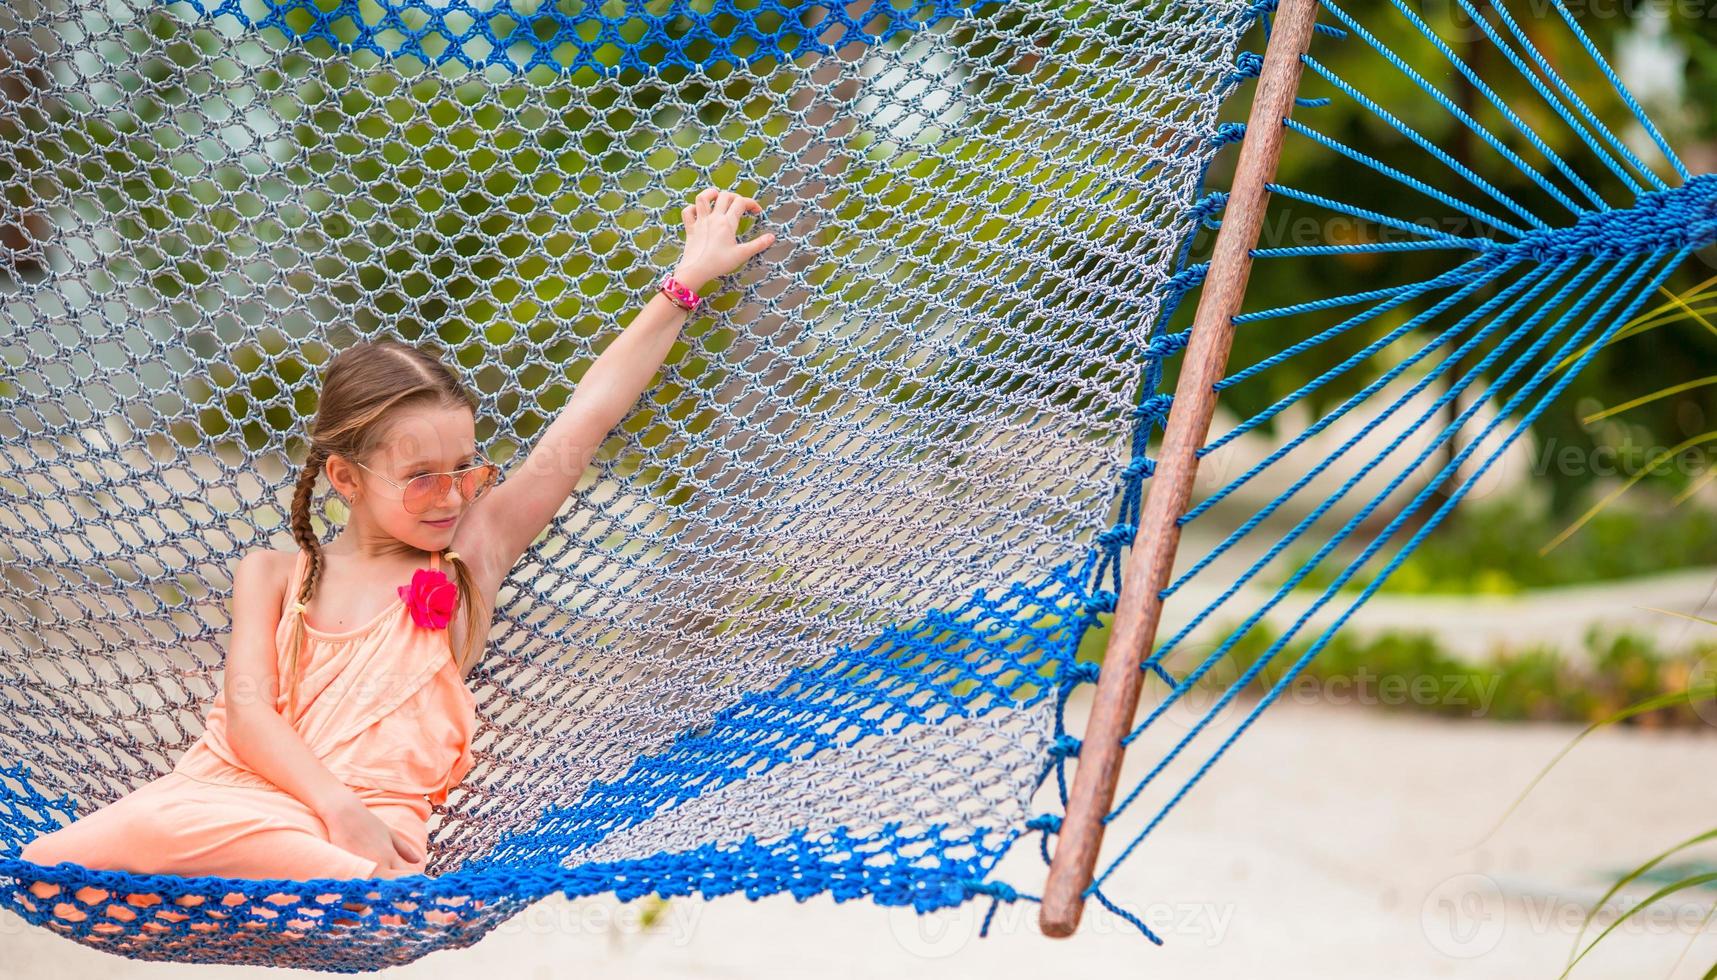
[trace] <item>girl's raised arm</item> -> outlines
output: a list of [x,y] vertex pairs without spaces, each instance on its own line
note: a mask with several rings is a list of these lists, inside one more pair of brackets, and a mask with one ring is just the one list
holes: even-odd
[[[658,292],[597,358],[569,400],[519,467],[473,504],[461,524],[458,547],[460,555],[480,554],[479,563],[505,576],[570,495],[595,452],[637,400],[659,370],[689,313]],[[737,226],[746,212],[761,214],[761,206],[753,199],[714,187],[704,190],[681,213],[688,243],[672,277],[696,291],[711,279],[732,272],[776,240],[769,232],[743,244],[736,240]]]

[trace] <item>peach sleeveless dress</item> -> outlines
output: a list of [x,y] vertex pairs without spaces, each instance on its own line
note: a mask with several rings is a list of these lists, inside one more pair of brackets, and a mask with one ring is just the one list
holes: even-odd
[[[440,803],[471,767],[476,704],[454,661],[448,631],[416,625],[403,598],[397,598],[370,623],[345,631],[323,631],[306,624],[297,712],[286,718],[317,758],[360,797],[371,811],[427,853],[427,822],[432,804]],[[373,878],[378,863],[331,844],[324,824],[309,807],[246,766],[227,742],[225,689],[215,697],[202,734],[169,772],[112,803],[28,844],[20,856],[43,866],[68,861],[92,868],[144,873],[260,879]],[[276,650],[284,650],[307,555],[298,551],[277,636]],[[275,707],[285,717],[289,708],[284,690]],[[440,552],[432,553],[430,568],[440,569]]]

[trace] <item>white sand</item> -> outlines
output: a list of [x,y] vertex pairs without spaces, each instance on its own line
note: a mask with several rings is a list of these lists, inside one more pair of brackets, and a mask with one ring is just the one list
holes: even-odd
[[[1002,906],[989,939],[975,936],[984,903],[925,918],[860,902],[724,899],[709,903],[676,899],[650,931],[637,928],[638,903],[544,901],[468,950],[437,953],[392,974],[412,978],[689,977],[1038,977],[1097,971],[1116,976],[1227,978],[1551,978],[1560,972],[1580,918],[1618,870],[1714,823],[1717,787],[1709,778],[1717,744],[1710,732],[1605,731],[1579,747],[1487,843],[1467,851],[1575,728],[1438,720],[1375,709],[1284,703],[1269,711],[1155,833],[1110,891],[1150,917],[1168,942],[1157,948],[1095,905],[1074,939],[1054,942],[1036,934],[1036,905]],[[1613,936],[1573,973],[1576,978],[1695,978],[1717,958],[1717,928],[1699,929],[1706,907],[1690,899]],[[185,968],[132,962],[82,948],[3,915],[0,921],[0,978],[157,978],[182,975]],[[1001,876],[1034,893],[1040,887],[1041,865],[1033,843],[1008,855]],[[195,975],[216,978],[248,971],[208,967]],[[1183,730],[1172,716],[1162,719],[1165,737]],[[1695,936],[1697,940],[1673,974],[1670,967]]]

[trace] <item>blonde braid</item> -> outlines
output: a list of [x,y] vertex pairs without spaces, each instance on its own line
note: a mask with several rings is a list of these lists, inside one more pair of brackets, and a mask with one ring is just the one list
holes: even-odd
[[463,656],[457,647],[454,652],[455,662],[462,674],[481,656],[483,641],[487,633],[486,613],[481,611],[473,574],[468,564],[461,559],[455,551],[445,551],[442,557],[454,567],[459,597],[459,607],[464,617],[465,625],[462,647]]
[[317,477],[330,455],[326,449],[313,446],[297,481],[291,509],[290,526],[293,537],[307,557],[307,567],[289,612],[291,624],[279,676],[287,697],[287,717],[289,721],[296,716],[301,665],[300,654],[305,641],[304,612],[307,601],[313,597],[323,564],[321,547],[310,520],[310,506],[314,493]]

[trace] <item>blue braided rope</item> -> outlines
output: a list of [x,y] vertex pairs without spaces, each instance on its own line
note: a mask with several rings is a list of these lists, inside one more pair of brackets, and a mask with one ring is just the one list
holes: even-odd
[[[1383,459],[1387,458],[1404,439],[1411,435],[1427,420],[1433,417],[1442,406],[1492,362],[1510,347],[1511,343],[1506,346],[1499,346],[1485,362],[1475,366],[1440,399],[1438,404],[1432,406],[1424,412],[1413,426],[1399,435],[1384,452],[1377,455],[1366,466],[1365,470],[1353,476],[1281,540],[1236,580],[1222,596],[1208,605],[1197,619],[1201,620],[1235,593],[1244,582],[1248,581],[1269,564],[1294,540],[1348,493],[1355,486]],[[1332,539],[1308,565],[1300,570],[1283,588],[1252,617],[1248,619],[1223,647],[1212,653],[1197,673],[1202,676],[1235,642],[1284,597],[1292,585],[1304,577],[1317,562],[1343,540],[1359,524],[1351,522],[1340,531]],[[1537,315],[1517,329],[1512,339],[1516,339],[1533,326],[1548,310],[1553,308],[1569,290],[1576,287],[1591,270],[1587,266],[1575,280],[1563,288],[1552,302],[1541,306]],[[1504,384],[1521,367],[1518,360],[1499,378],[1491,386],[1492,392]],[[1583,297],[1575,312],[1589,302],[1596,294],[1619,270],[1613,268],[1608,278]],[[1132,737],[1136,737],[1167,706],[1163,706],[1135,729]],[[1445,437],[1459,431],[1460,420],[1445,427]],[[1539,342],[1521,358],[1530,357],[1548,338],[1540,338]],[[1477,410],[1477,406],[1486,400],[1482,398],[1469,408],[1468,414]],[[1190,630],[1190,626],[1177,634],[1176,641]],[[1290,496],[1297,490],[1291,489],[1281,496]],[[1382,494],[1376,500],[1384,499]],[[1163,653],[1169,648],[1166,644]]]
[[[1425,485],[1408,508],[1399,513],[1337,581],[1331,584],[1318,605],[1306,611],[1295,624],[1295,631],[1366,562],[1436,489],[1446,474],[1455,473],[1502,419],[1510,415],[1560,362],[1602,320],[1606,325],[1594,342],[1521,419],[1505,439],[1416,532],[1365,591],[1271,689],[1178,792],[1096,879],[1097,884],[1107,879],[1178,802],[1196,784],[1340,628],[1350,616],[1443,518],[1512,442],[1561,393],[1597,351],[1691,251],[1676,252],[1642,290],[1638,282],[1662,252],[1650,254],[1619,291],[1615,292],[1562,347],[1557,356],[1546,361],[1527,385],[1511,397],[1484,431]],[[1206,721],[1230,700],[1292,636],[1291,632],[1276,642],[1211,712]],[[1629,300],[1620,313],[1610,318],[1609,309],[1624,295]],[[1373,502],[1373,507],[1393,491],[1393,486]],[[1396,484],[1414,470],[1410,467],[1397,479]],[[1182,746],[1194,736],[1190,732]]]
[[[1453,351],[1444,360],[1366,423],[1361,429],[1295,481],[1291,487],[1267,503],[1171,584],[1168,590],[1173,593],[1270,516],[1287,501],[1377,429],[1394,414],[1508,321],[1522,306],[1533,301],[1541,291],[1574,264],[1572,259],[1554,270],[1532,269],[1490,300],[1430,340],[1409,357],[1330,412],[1288,446],[1222,488],[1224,496],[1346,414],[1354,406],[1373,396],[1425,357],[1480,318],[1491,315],[1492,310],[1527,285],[1533,285]],[[1256,565],[1230,585],[1230,596],[1262,569],[1262,565]],[[1202,620],[1204,616],[1184,627],[1164,648],[1165,654]],[[1284,546],[1312,526],[1313,521],[1307,519],[1286,538]],[[1361,470],[1361,478],[1381,460],[1379,456]],[[1518,337],[1518,333],[1499,348],[1506,349]],[[1339,494],[1326,503],[1332,505]]]
[[[1557,300],[1539,306],[1536,313],[1519,326],[1480,363],[1470,368],[1462,378],[1451,384],[1448,392],[1435,404],[1428,408],[1382,452],[1372,457],[1359,472],[1354,474],[1292,528],[1262,556],[1236,578],[1217,599],[1206,605],[1192,621],[1181,628],[1162,648],[1158,655],[1164,655],[1237,592],[1246,583],[1252,580],[1280,554],[1318,521],[1364,479],[1406,439],[1437,414],[1444,405],[1498,359],[1534,326],[1560,298],[1579,285],[1592,269],[1586,265],[1574,279],[1559,289]],[[1527,303],[1533,301],[1544,288],[1556,281],[1556,276],[1546,276],[1538,281],[1532,291],[1512,301],[1507,309],[1492,322],[1487,324],[1459,350],[1450,355],[1438,371],[1439,376],[1450,364],[1458,363],[1460,357],[1487,338],[1496,329],[1515,315]],[[1434,379],[1429,378],[1381,412],[1380,417],[1346,442],[1336,453],[1338,457],[1357,444]],[[1314,477],[1305,477],[1265,506],[1272,512],[1301,490]],[[1260,612],[1260,617],[1282,599],[1286,592],[1277,594]],[[1227,649],[1215,652],[1203,669],[1208,670]],[[1505,291],[1483,309],[1492,309],[1509,294]],[[1154,713],[1128,737],[1134,738],[1154,717]],[[1518,283],[1530,282],[1538,276],[1538,270],[1533,270]],[[1339,543],[1351,530],[1351,526],[1339,533],[1334,542]],[[1463,324],[1483,314],[1482,310],[1463,319]],[[1249,622],[1241,632],[1251,628]],[[1558,276],[1567,270],[1556,270]],[[1227,549],[1228,541],[1221,546]],[[1459,431],[1457,426],[1450,433]],[[1506,379],[1498,379],[1497,385]],[[1456,331],[1463,327],[1457,324]]]
[[[1566,105],[1549,91],[1542,80],[1498,34],[1492,24],[1467,0],[1457,0],[1493,45],[1561,118],[1607,168],[1625,183],[1629,190],[1636,194],[1645,190],[1616,158],[1594,139],[1588,127],[1570,113]],[[1640,161],[1572,92],[1522,35],[1515,34],[1534,55],[1545,75],[1555,80],[1564,93],[1572,98],[1583,114],[1587,123],[1613,148],[1617,150],[1660,190],[1669,186]],[[1505,20],[1513,23],[1506,11],[1498,8]]]
[[1301,58],[1304,64],[1392,128],[1412,142],[1464,180],[1513,212],[1533,227],[1542,228],[1548,227],[1547,222],[1521,205],[1470,168],[1456,160],[1434,142],[1408,125],[1311,56]]
[[1489,212],[1467,203],[1395,168],[1388,165],[1296,120],[1290,119],[1284,122],[1290,130],[1438,202],[1452,209],[1517,237],[1526,233],[1523,229]]
[[[1535,372],[1531,381],[1513,395],[1499,412],[1495,418],[1477,439],[1473,439],[1459,455],[1442,467],[1442,472],[1427,483],[1415,500],[1415,505],[1411,506],[1394,517],[1386,528],[1365,551],[1360,558],[1356,558],[1336,584],[1331,584],[1318,604],[1301,614],[1295,624],[1295,629],[1288,633],[1272,644],[1270,649],[1247,669],[1227,692],[1212,707],[1185,736],[1159,765],[1145,776],[1140,786],[1144,786],[1155,776],[1189,744],[1224,708],[1258,675],[1280,648],[1287,644],[1295,632],[1322,606],[1322,602],[1327,601],[1327,597],[1335,595],[1337,591],[1356,570],[1367,563],[1392,533],[1392,531],[1408,519],[1421,501],[1428,498],[1441,484],[1441,476],[1453,472],[1458,472],[1459,467],[1482,443],[1499,421],[1506,418],[1522,402],[1536,390],[1538,386],[1561,359],[1561,355],[1565,354],[1583,340],[1612,307],[1624,295],[1631,295],[1629,302],[1629,310],[1643,302],[1643,293],[1635,291],[1639,281],[1652,263],[1652,259],[1657,259],[1657,254],[1653,254],[1640,264],[1623,288],[1612,293],[1599,310],[1594,312],[1583,326],[1565,341],[1558,356],[1548,360]],[[1127,856],[1131,855],[1157,825],[1166,816],[1205,775],[1221,756],[1233,743],[1243,729],[1247,728],[1255,717],[1259,716],[1261,707],[1267,707],[1267,703],[1258,706],[1249,714],[1243,726],[1230,735],[1216,751],[1198,767],[1198,771],[1176,792],[1149,823],[1126,847],[1104,870],[1101,875],[1097,875],[1097,882],[1101,882],[1114,872],[1121,862],[1125,862]],[[1420,453],[1420,457],[1414,465],[1408,465],[1389,486],[1368,503],[1367,508],[1353,517],[1344,528],[1344,532],[1349,532],[1366,518],[1370,516],[1370,512],[1391,495],[1398,486],[1417,470],[1417,463],[1423,462],[1447,437],[1459,430],[1459,426],[1451,426],[1444,428],[1444,435]],[[1547,331],[1533,342],[1533,347],[1525,356],[1515,360],[1509,367],[1509,376],[1515,372],[1542,347],[1546,345],[1563,324],[1568,323],[1569,315],[1572,311],[1556,320],[1556,328]],[[1514,434],[1520,433],[1520,428],[1530,423],[1545,406],[1573,379],[1573,372],[1568,372],[1538,403],[1537,408],[1525,419],[1521,420],[1521,426],[1516,427]],[[1296,575],[1295,579],[1277,590],[1277,601],[1302,578],[1327,554],[1333,549],[1336,542],[1332,542],[1320,550],[1319,556],[1305,565]],[[1614,278],[1614,273],[1626,263],[1616,263],[1609,274],[1601,281],[1592,286],[1592,290],[1588,290],[1588,295],[1601,290]],[[1249,624],[1237,632],[1224,645],[1224,652],[1242,635],[1250,629],[1250,623],[1255,623],[1255,617]],[[1496,450],[1492,451],[1492,460],[1500,456],[1502,450],[1508,446],[1508,441],[1504,441],[1501,446],[1497,446]],[[1621,318],[1610,320],[1608,331],[1614,331],[1621,326]],[[1453,501],[1462,494],[1456,494],[1444,504],[1444,508],[1453,505]],[[1272,688],[1272,692],[1279,694],[1279,690],[1284,687],[1283,683],[1277,683],[1276,688]],[[1134,793],[1128,794],[1128,802],[1132,802],[1133,798],[1137,798],[1137,788]],[[1471,487],[1471,478],[1461,488],[1461,493],[1465,493],[1466,487]],[[1505,379],[1499,378],[1492,388],[1496,388],[1497,384],[1503,384]],[[1396,555],[1396,561],[1403,560],[1405,553]],[[1665,268],[1659,276],[1659,280],[1670,270]],[[1477,405],[1484,400],[1478,400],[1470,410],[1477,410]],[[1113,819],[1114,815],[1119,814],[1118,806],[1109,819]],[[1557,305],[1557,300],[1552,300],[1549,305]],[[1588,356],[1596,350],[1588,350]],[[1394,562],[1389,568],[1394,568]],[[1380,583],[1374,581],[1374,586]],[[1337,626],[1331,628],[1339,628],[1339,622]]]
[[[1543,140],[1536,131],[1515,112],[1465,61],[1458,57],[1442,38],[1417,14],[1397,0],[1389,0],[1392,6],[1428,41],[1441,53],[1446,61],[1452,66],[1536,149],[1596,207],[1602,209],[1610,206],[1589,183],[1579,176],[1567,161]],[[1637,193],[1643,189],[1630,182],[1630,189]]]
[[1319,195],[1273,182],[1265,185],[1267,190],[1274,194],[1311,204],[1378,224],[1426,237],[1437,241],[1462,247],[1482,246],[1489,240],[1481,238],[1465,238],[1422,225]]
[[[1488,21],[1466,0],[1459,0],[1463,8],[1481,27],[1496,47],[1513,61],[1521,74],[1536,82],[1539,74],[1553,82],[1558,92],[1575,105],[1584,119],[1608,142],[1612,149],[1657,187],[1663,189],[1670,186],[1641,160],[1609,127],[1605,126],[1541,53],[1528,35],[1522,30],[1504,6],[1491,4],[1515,40],[1531,57],[1538,70],[1537,74],[1519,64],[1517,54],[1496,34]],[[1562,113],[1567,110],[1540,88],[1540,93]]]
[[1289,317],[1309,312],[1317,312],[1394,296],[1419,284],[1410,283],[1338,296],[1297,303],[1236,316],[1232,320],[1237,326],[1269,319]]
[[[1407,326],[1415,326],[1435,316],[1502,274],[1515,263],[1506,259],[1495,261],[1473,259],[1454,270],[1419,284],[1370,309],[1354,315],[1306,340],[1298,342],[1214,384],[1219,391],[1260,373],[1356,327],[1372,321],[1418,297],[1450,285],[1460,284],[1455,291],[1407,321]],[[1201,448],[1200,456],[1214,452],[1245,433],[1253,430],[1358,362],[1351,357],[1230,429]],[[1202,502],[1185,516],[1189,520],[1208,509],[1210,504]],[[1484,270],[1475,276],[1471,270]]]
[[[269,0],[261,5],[238,0],[181,0],[204,18],[233,18],[244,30],[275,30],[296,43],[320,42],[343,54],[367,53],[383,59],[414,58],[430,66],[459,65],[474,71],[493,67],[522,74],[538,69],[569,74],[587,70],[607,77],[625,72],[658,73],[668,68],[707,69],[720,65],[746,66],[770,59],[791,60],[807,54],[828,55],[851,43],[879,44],[947,18],[970,16],[1005,0],[924,0],[907,5],[875,0],[858,12],[830,0],[811,0],[788,7],[771,0],[710,0],[707,10],[687,0],[674,0],[658,15],[638,5],[591,5],[585,13],[568,14],[555,5],[473,0],[365,0],[378,15],[372,20],[356,0]],[[815,26],[806,26],[810,15],[819,10],[825,15]],[[864,30],[870,24],[881,24],[876,34]],[[822,39],[837,27],[840,32],[830,40]]]
[[1669,145],[1655,124],[1645,112],[1631,92],[1596,48],[1591,40],[1571,14],[1562,0],[1552,0],[1552,4],[1573,35],[1581,44],[1588,54],[1665,157],[1683,179],[1690,179],[1692,175]]
[[[1341,19],[1350,29],[1468,130],[1481,139],[1513,166],[1576,216],[1585,213],[1587,209],[1577,204],[1473,117],[1380,41],[1331,0],[1320,0],[1323,7]],[[1548,148],[1541,147],[1541,151],[1548,153]]]
[[1298,246],[1255,249],[1250,253],[1254,259],[1268,259],[1330,255],[1373,254],[1461,249],[1466,250],[1486,250],[1491,244],[1489,239],[1458,239],[1452,237],[1446,240],[1436,240],[1420,242],[1384,242],[1332,245]]

